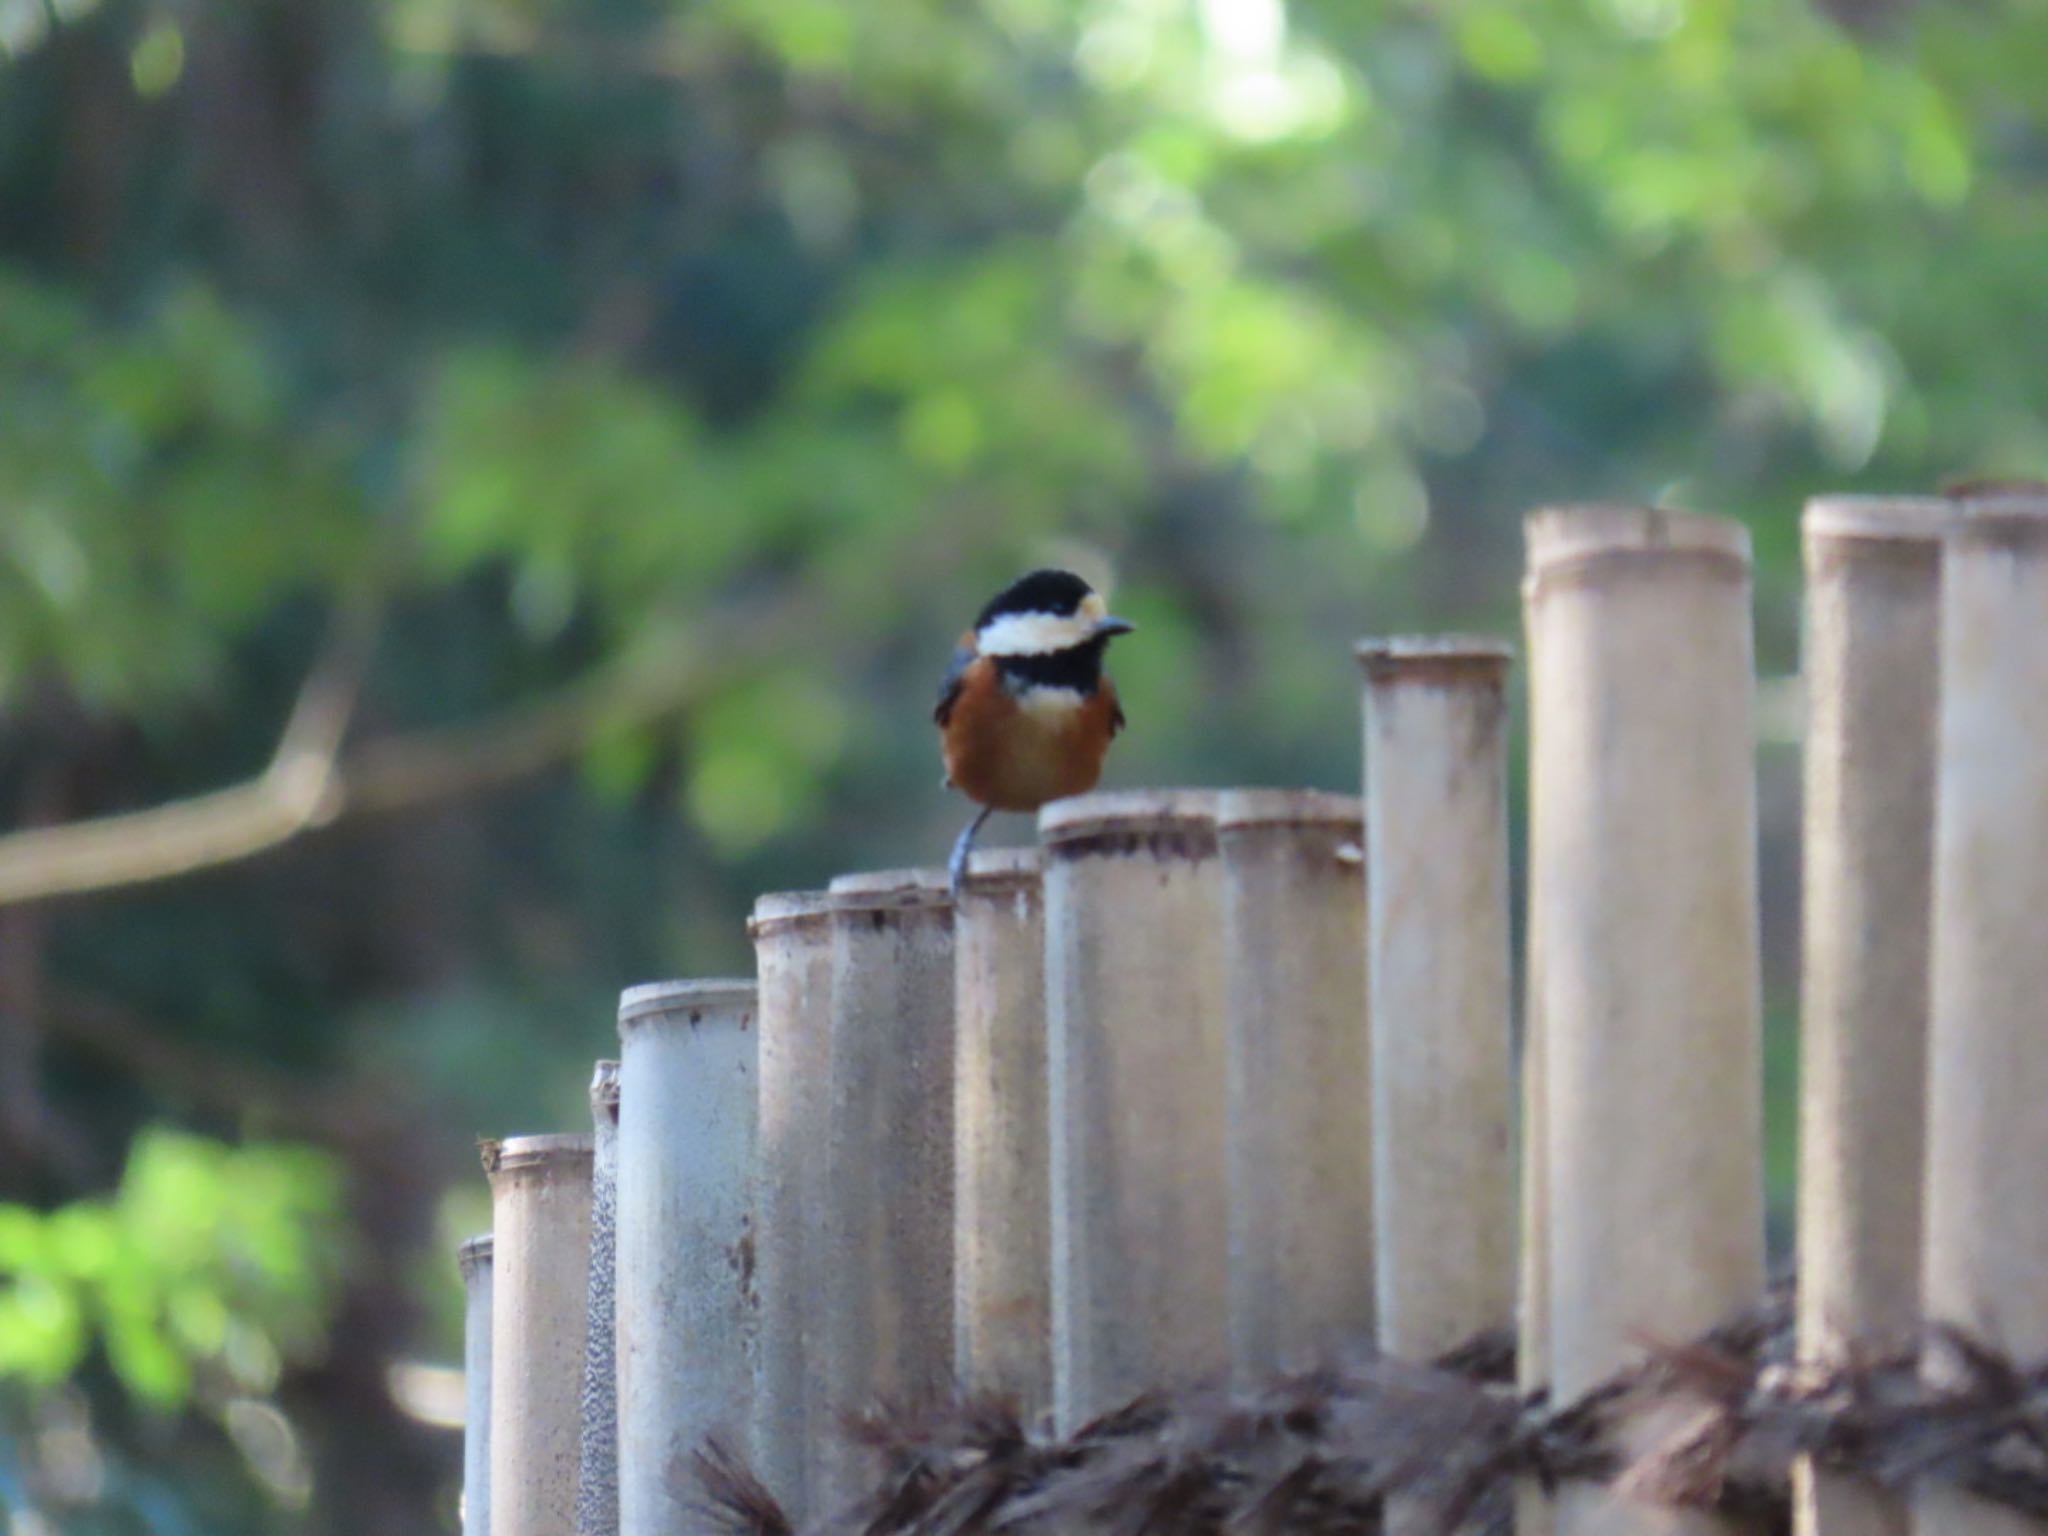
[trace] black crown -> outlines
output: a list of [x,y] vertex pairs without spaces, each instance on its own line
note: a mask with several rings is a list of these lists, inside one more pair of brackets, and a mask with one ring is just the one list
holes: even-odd
[[1025,575],[991,599],[976,619],[975,629],[981,629],[997,618],[1018,614],[1039,613],[1064,617],[1073,615],[1092,591],[1088,583],[1070,572],[1056,569],[1041,569]]

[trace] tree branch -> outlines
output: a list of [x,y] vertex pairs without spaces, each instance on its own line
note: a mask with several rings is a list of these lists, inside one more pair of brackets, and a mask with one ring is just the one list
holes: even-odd
[[392,812],[510,782],[574,754],[601,728],[643,726],[675,712],[787,632],[793,603],[739,624],[721,624],[715,653],[677,641],[661,652],[642,648],[550,694],[481,721],[398,736],[340,753],[374,632],[374,620],[352,612],[339,620],[330,650],[308,679],[267,769],[249,782],[153,808],[0,835],[0,907],[159,881],[211,869],[267,852],[345,816]]

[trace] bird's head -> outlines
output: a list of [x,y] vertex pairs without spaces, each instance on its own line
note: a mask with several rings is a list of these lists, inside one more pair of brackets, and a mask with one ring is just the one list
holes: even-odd
[[991,599],[977,618],[974,631],[976,648],[982,655],[999,658],[1045,656],[1099,644],[1133,630],[1134,625],[1109,613],[1104,599],[1079,577],[1064,570],[1042,569],[1022,577]]

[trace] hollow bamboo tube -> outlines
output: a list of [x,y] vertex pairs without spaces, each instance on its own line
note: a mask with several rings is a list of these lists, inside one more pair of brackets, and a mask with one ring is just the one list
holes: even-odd
[[566,1536],[573,1531],[580,1453],[580,1392],[588,1283],[593,1148],[589,1135],[534,1135],[485,1144],[484,1159],[492,1187],[494,1232],[489,1536]]
[[1515,1281],[1507,891],[1505,683],[1512,653],[1498,642],[1453,637],[1366,642],[1358,651],[1366,676],[1367,838],[1372,906],[1369,969],[1374,1030],[1372,1071],[1380,1342],[1391,1354],[1427,1359],[1512,1320]]
[[[841,876],[829,888],[833,940],[831,1054],[825,1250],[813,1268],[819,1290],[822,1356],[815,1364],[834,1415],[884,1400],[901,1405],[933,1402],[949,1389],[953,1362],[954,1004],[953,908],[942,872],[918,870]],[[865,1460],[834,1428],[827,1428],[815,1508],[836,1511],[865,1490]]]
[[[1838,1359],[1845,1340],[1887,1338],[1903,1346],[1918,1323],[1935,760],[1939,697],[1941,542],[1955,520],[1956,504],[1939,499],[1826,497],[1808,502],[1803,521],[1806,597],[1803,673],[1806,693],[1799,1217],[1799,1348],[1810,1361]],[[1825,1474],[1802,1462],[1795,1478],[1795,1528],[1806,1536],[1904,1536],[1906,1502],[1868,1482]]]
[[615,1346],[617,1124],[619,1097],[618,1061],[597,1061],[590,1090],[593,1125],[593,1176],[590,1265],[582,1403],[581,1449],[577,1502],[577,1536],[618,1536],[616,1353]]
[[[1549,1322],[1549,1221],[1547,1116],[1544,1108],[1547,1054],[1543,1017],[1535,1002],[1541,987],[1542,948],[1540,915],[1532,902],[1528,915],[1523,1027],[1520,1060],[1519,1252],[1516,1323],[1516,1385],[1525,1398],[1550,1391]],[[1517,1536],[1550,1536],[1555,1524],[1550,1489],[1542,1477],[1524,1476],[1516,1481],[1514,1493],[1514,1530]]]
[[[1632,508],[1588,507],[1541,512],[1528,521],[1530,629],[1537,634],[1535,901],[1541,914],[1547,1098],[1552,1378],[1558,1400],[1570,1402],[1629,1361],[1645,1338],[1684,1339],[1758,1297],[1763,1281],[1760,1036],[1748,537],[1743,527],[1723,520]],[[1716,1519],[1620,1503],[1598,1486],[1566,1484],[1557,1500],[1557,1529],[1566,1536],[1726,1529]]]
[[[1549,1323],[1550,1315],[1546,1033],[1542,1011],[1543,939],[1542,911],[1533,889],[1527,895],[1522,1028],[1519,1065],[1519,1242],[1516,1332],[1516,1385],[1525,1398],[1550,1391]],[[1551,1536],[1555,1522],[1548,1480],[1524,1475],[1514,1486],[1514,1529],[1517,1536]],[[1532,706],[1541,678],[1534,625],[1525,626]],[[1541,798],[1539,761],[1529,763],[1529,804]],[[1529,866],[1537,862],[1535,827],[1530,828]]]
[[[2041,780],[2048,746],[2048,494],[1970,502],[1944,551],[1926,1177],[1923,1254],[1926,1309],[1933,1319],[1965,1328],[2027,1364],[2048,1357],[2048,1203],[2041,1192],[2048,1161],[2048,1050],[2043,1047],[2042,1000],[2048,993],[2048,945],[2042,942],[2043,913],[2048,911],[2048,795]],[[1914,1501],[1914,1528],[1925,1536],[2039,1536],[2040,1524],[1951,1488],[1927,1486]],[[1936,1354],[1929,1373],[1942,1375],[1945,1362]]]
[[1371,1341],[1374,1315],[1371,1099],[1364,935],[1366,918],[1362,806],[1356,798],[1310,791],[1236,789],[1217,801],[1226,1015],[1229,1188],[1230,1335],[1233,1377],[1246,1386],[1333,1360],[1343,1345]]
[[1221,889],[1213,792],[1156,791],[1094,794],[1053,803],[1039,814],[1046,855],[1047,1004],[1053,1243],[1053,1335],[1055,1421],[1068,1431],[1145,1390],[1218,1375],[1228,1368],[1227,1069],[1221,955]]
[[[1515,1283],[1505,785],[1505,683],[1512,652],[1496,641],[1447,637],[1367,641],[1357,651],[1364,670],[1368,885],[1372,895],[1368,971],[1371,977],[1374,1195],[1380,1343],[1391,1354],[1425,1360],[1512,1320]],[[1433,1504],[1411,1497],[1389,1500],[1385,1521],[1392,1532],[1436,1532],[1443,1523]]]
[[668,981],[629,988],[621,994],[617,1206],[617,1297],[619,1521],[628,1534],[716,1529],[717,1521],[703,1512],[695,1458],[710,1439],[741,1452],[750,1426],[757,1324],[753,1216],[756,1133],[756,994],[753,982],[736,980]]
[[824,1216],[825,1136],[829,1081],[832,939],[825,892],[765,894],[756,901],[748,930],[754,946],[759,990],[759,1203],[757,1227],[761,1316],[759,1361],[754,1404],[753,1452],[757,1470],[786,1512],[799,1522],[808,1515],[811,1467],[830,1420],[816,1374],[807,1368],[818,1278],[810,1267],[821,1247],[818,1227]]
[[958,1037],[955,1082],[955,1371],[964,1389],[1008,1395],[1030,1417],[1049,1409],[1051,1398],[1050,1307],[1050,1199],[1048,1177],[1043,909],[1040,855],[1036,849],[992,849],[971,856],[959,893],[955,918],[955,970]]
[[458,1265],[465,1291],[464,1353],[465,1429],[461,1518],[465,1536],[490,1536],[489,1463],[492,1361],[493,1239],[488,1233],[463,1241],[458,1250]]

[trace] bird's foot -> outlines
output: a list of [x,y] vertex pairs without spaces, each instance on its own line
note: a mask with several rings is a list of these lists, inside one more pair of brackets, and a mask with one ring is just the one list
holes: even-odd
[[992,813],[992,808],[983,808],[977,816],[965,827],[955,843],[947,866],[949,891],[956,904],[959,899],[966,872],[968,860],[978,832]]

